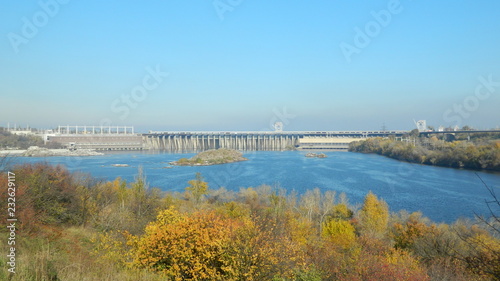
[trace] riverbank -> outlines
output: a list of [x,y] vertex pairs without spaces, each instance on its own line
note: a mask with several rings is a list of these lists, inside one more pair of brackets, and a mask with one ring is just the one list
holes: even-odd
[[7,156],[30,157],[40,157],[63,156],[79,156],[77,157],[86,156],[99,156],[104,154],[91,149],[79,149],[75,150],[63,149],[50,149],[33,146],[25,150],[0,150],[0,156]]
[[[328,157],[323,159],[305,158],[305,152],[283,151],[262,151],[242,154],[250,160],[224,165],[198,166],[172,166],[167,163],[184,158],[192,158],[196,153],[138,152],[105,152],[104,156],[92,157],[13,157],[10,165],[28,163],[47,162],[54,165],[64,165],[71,171],[87,173],[99,178],[111,181],[118,177],[129,182],[134,182],[139,165],[141,165],[150,187],[159,187],[164,191],[183,192],[186,183],[198,172],[202,173],[211,188],[225,187],[229,191],[238,191],[240,187],[249,186],[256,187],[264,184],[283,187],[301,194],[318,186],[322,191],[335,190],[338,194],[344,191],[354,205],[363,201],[362,195],[371,191],[383,197],[394,210],[405,209],[412,212],[419,210],[423,212],[433,220],[440,222],[451,222],[461,217],[473,218],[475,213],[486,216],[490,213],[484,202],[490,196],[476,173],[489,185],[496,186],[500,181],[500,173],[489,173],[460,169],[447,169],[426,165],[415,165],[372,154],[341,152],[324,152]],[[130,167],[116,167],[112,164],[128,164]]]
[[378,138],[373,138],[362,141],[350,143],[349,151],[354,152],[369,153],[376,154],[402,161],[427,165],[465,169],[478,170],[500,171],[500,141],[491,141],[485,144],[476,144],[466,141],[447,142],[435,139],[430,139],[418,140],[414,143],[409,143],[390,139]]

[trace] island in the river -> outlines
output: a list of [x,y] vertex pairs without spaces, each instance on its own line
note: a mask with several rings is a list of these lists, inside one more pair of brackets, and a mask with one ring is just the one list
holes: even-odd
[[317,157],[318,158],[327,158],[327,155],[323,153],[315,154],[317,153],[308,153],[304,156],[306,157],[311,158]]
[[242,153],[239,151],[231,149],[220,148],[201,152],[194,156],[190,158],[182,158],[176,161],[170,162],[169,165],[184,166],[205,166],[223,164],[249,160],[247,158],[243,157]]

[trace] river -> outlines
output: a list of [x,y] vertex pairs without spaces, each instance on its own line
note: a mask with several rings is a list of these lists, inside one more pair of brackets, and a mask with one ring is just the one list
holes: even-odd
[[[434,221],[450,223],[461,217],[473,218],[475,213],[485,215],[489,214],[485,201],[492,198],[478,176],[499,193],[500,174],[421,165],[402,162],[376,155],[345,152],[325,152],[328,158],[305,158],[306,152],[296,151],[273,152],[263,151],[244,152],[249,161],[214,166],[180,167],[164,168],[169,166],[168,162],[195,155],[195,153],[176,153],[142,152],[112,153],[101,156],[75,157],[19,157],[14,159],[15,163],[34,162],[45,161],[52,164],[63,164],[71,171],[82,171],[100,179],[111,180],[120,177],[128,181],[133,181],[139,166],[142,166],[150,186],[166,191],[183,191],[188,181],[194,178],[196,172],[200,172],[213,190],[222,186],[230,190],[238,190],[242,187],[256,187],[263,184],[297,191],[299,194],[317,187],[323,191],[330,190],[346,194],[351,204],[361,204],[365,196],[370,190],[388,203],[392,212],[405,209],[410,212],[419,211]],[[128,167],[116,167],[112,164],[128,164]]]

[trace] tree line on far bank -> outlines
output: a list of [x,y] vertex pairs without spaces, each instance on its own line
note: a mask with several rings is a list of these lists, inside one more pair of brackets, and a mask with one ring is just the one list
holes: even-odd
[[351,143],[349,147],[349,151],[367,153],[373,153],[408,162],[446,167],[500,171],[500,140],[486,140],[482,138],[475,141],[462,140],[450,142],[443,141],[434,136],[430,138],[423,137],[415,138],[411,141],[406,142],[388,138],[372,138],[365,140]]
[[42,137],[35,135],[19,135],[13,134],[4,128],[0,127],[0,149],[28,149],[30,146],[34,146],[50,148],[63,148],[62,144],[51,142],[44,144]]

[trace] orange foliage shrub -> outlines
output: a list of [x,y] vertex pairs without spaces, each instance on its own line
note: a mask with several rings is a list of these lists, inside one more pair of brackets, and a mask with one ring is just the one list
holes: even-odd
[[248,219],[242,220],[243,224],[235,233],[227,245],[225,254],[228,260],[227,264],[230,269],[225,280],[271,280],[276,277],[291,279],[297,270],[305,269],[305,254],[299,243],[293,240],[292,236],[274,222],[266,219],[258,218],[252,220]]
[[395,242],[394,247],[400,249],[411,249],[417,239],[425,235],[425,233],[429,231],[429,227],[425,223],[421,221],[421,213],[412,213],[409,217],[407,221],[403,223],[394,223],[392,231],[391,236]]
[[362,250],[348,267],[338,276],[338,280],[355,281],[359,280],[368,281],[421,281],[430,280],[424,268],[420,266],[419,262],[407,252],[399,250],[390,250],[384,253],[374,254]]
[[171,208],[159,213],[157,220],[146,227],[146,233],[141,237],[134,237],[129,243],[136,245],[133,264],[139,267],[144,267],[161,273],[175,280],[220,280],[225,273],[224,246],[229,240],[233,230],[238,227],[236,221],[218,216],[213,212],[200,212],[189,216],[178,212]]
[[471,253],[465,260],[471,272],[472,272],[480,276],[487,276],[495,278],[500,278],[500,241],[494,238],[490,235],[486,233],[478,233],[468,238],[467,237],[466,242],[471,249]]
[[174,280],[270,280],[276,276],[291,278],[296,270],[304,265],[304,260],[299,245],[270,222],[261,224],[247,217],[232,218],[225,215],[218,214],[214,211],[203,210],[190,214],[179,213],[175,208],[170,208],[159,213],[157,220],[149,224],[143,236],[129,236],[128,244],[132,247],[133,257],[130,265],[137,267],[150,269]]
[[[33,234],[38,232],[43,225],[56,224],[75,224],[82,223],[82,213],[79,194],[77,189],[78,183],[74,176],[61,166],[52,166],[42,163],[26,164],[14,167],[11,171],[15,173],[16,197],[16,217],[18,220],[18,228],[21,232]],[[7,174],[3,172],[0,176],[0,182],[7,182]],[[5,202],[7,194],[5,191],[0,194],[0,199]],[[0,213],[0,219],[6,219],[6,212]]]

